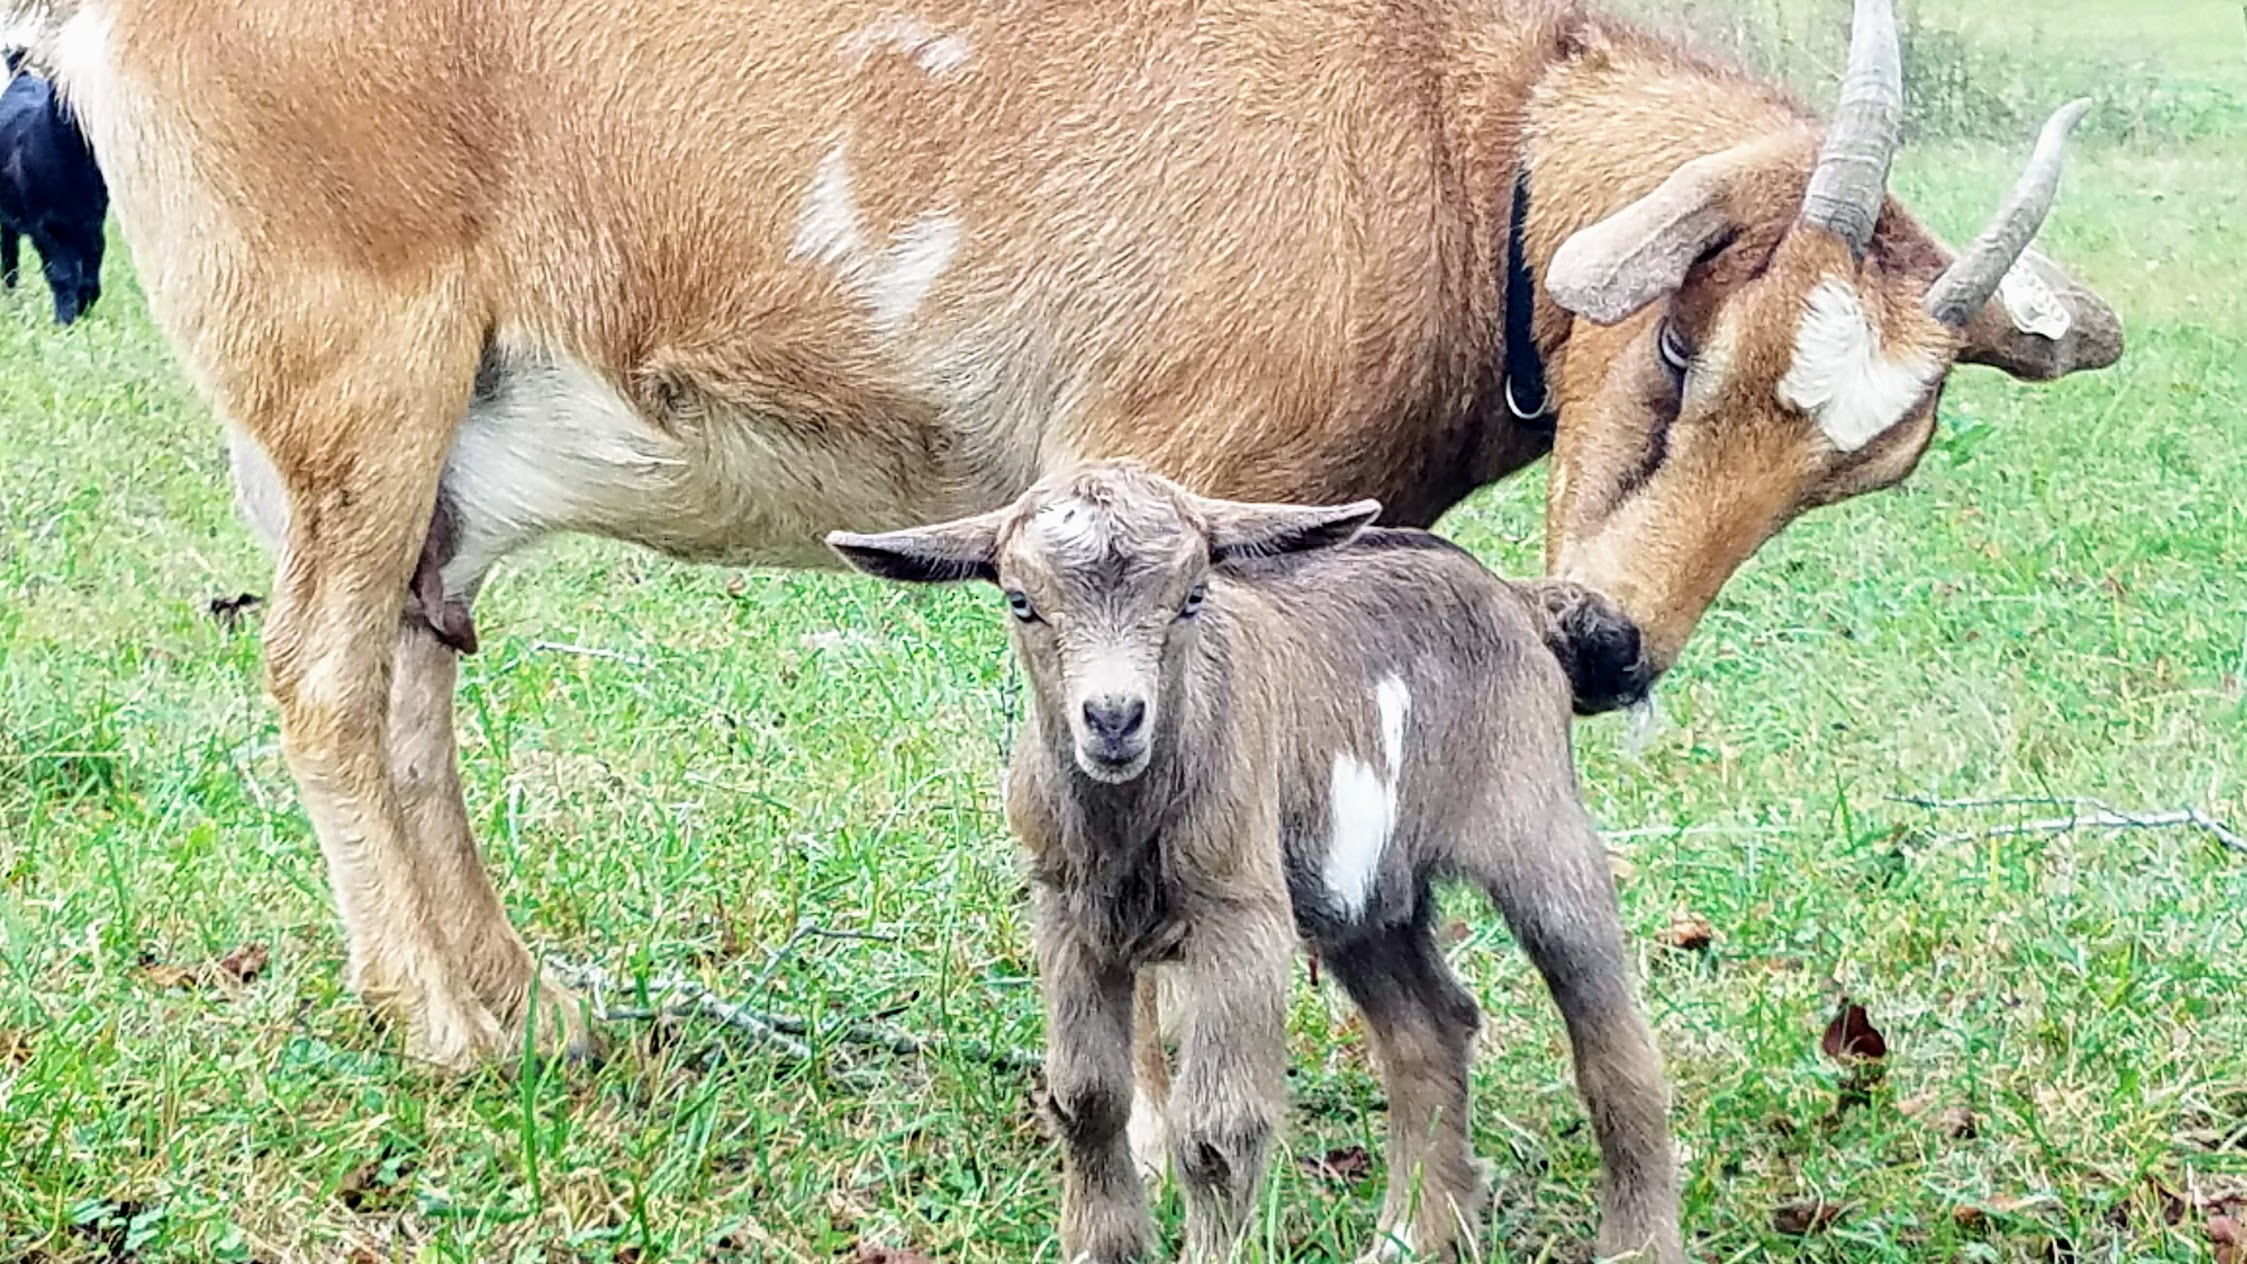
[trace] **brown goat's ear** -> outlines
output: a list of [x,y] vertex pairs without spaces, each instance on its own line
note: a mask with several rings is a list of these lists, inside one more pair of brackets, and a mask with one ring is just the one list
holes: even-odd
[[1704,252],[1734,228],[1730,194],[1739,175],[1758,166],[1770,143],[1760,140],[1686,162],[1652,192],[1564,241],[1544,269],[1544,288],[1554,303],[1599,325],[1614,325],[1677,290]]
[[1220,565],[1246,558],[1302,552],[1338,546],[1349,541],[1378,516],[1382,506],[1374,499],[1336,506],[1308,506],[1259,504],[1205,499],[1200,502],[1208,524],[1212,563]]
[[838,531],[827,534],[826,543],[853,568],[877,577],[909,583],[941,583],[977,580],[996,582],[996,548],[1003,510],[930,526],[871,535]]
[[2106,302],[2033,247],[2025,253],[1992,299],[1963,328],[1960,362],[1992,366],[2025,381],[2049,381],[2080,371],[2105,368],[2119,360],[2124,342],[2120,318]]

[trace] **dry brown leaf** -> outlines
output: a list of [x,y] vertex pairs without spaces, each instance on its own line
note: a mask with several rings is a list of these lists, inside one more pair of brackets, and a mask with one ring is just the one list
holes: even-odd
[[2211,1217],[2207,1223],[2207,1232],[2213,1247],[2216,1264],[2242,1264],[2247,1261],[2247,1227],[2233,1216],[2220,1214]]
[[1784,1203],[1775,1209],[1772,1218],[1773,1229],[1780,1234],[1799,1237],[1823,1232],[1842,1217],[1848,1210],[1847,1204],[1812,1198]]
[[1322,1155],[1299,1155],[1296,1161],[1301,1170],[1320,1179],[1337,1184],[1354,1184],[1370,1176],[1373,1166],[1370,1154],[1362,1144],[1331,1149]]
[[269,949],[262,943],[253,942],[239,946],[226,954],[216,964],[220,972],[235,983],[244,984],[252,982],[264,972],[270,961]]
[[932,1258],[911,1249],[861,1244],[854,1258],[855,1264],[936,1264]]
[[1937,1118],[1937,1125],[1947,1137],[1960,1140],[1971,1139],[1979,1134],[1979,1118],[1968,1106],[1954,1105],[1943,1110]]
[[1668,927],[1656,935],[1657,942],[1667,947],[1684,952],[1706,952],[1713,942],[1713,927],[1705,917],[1687,910],[1679,910],[1674,913]]
[[1873,1025],[1864,1007],[1843,996],[1833,1019],[1829,1022],[1821,1041],[1821,1048],[1829,1058],[1846,1065],[1861,1062],[1876,1062],[1885,1058],[1888,1050],[1885,1038]]
[[140,968],[141,975],[150,985],[160,989],[183,989],[195,986],[197,979],[195,972],[175,966],[161,963],[149,963]]

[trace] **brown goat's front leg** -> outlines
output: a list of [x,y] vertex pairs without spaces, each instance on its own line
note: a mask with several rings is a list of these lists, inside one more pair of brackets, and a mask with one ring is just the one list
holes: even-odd
[[1184,1260],[1194,1264],[1231,1259],[1253,1207],[1285,1109],[1285,998],[1288,968],[1297,938],[1283,893],[1267,898],[1253,897],[1197,913],[1176,967],[1182,1012],[1179,1065],[1167,1119],[1173,1161],[1188,1202]]
[[1473,1040],[1479,1021],[1478,1008],[1444,963],[1425,918],[1405,927],[1377,932],[1330,949],[1326,955],[1334,973],[1364,1014],[1389,1103],[1389,1179],[1377,1243],[1364,1260],[1448,1261],[1472,1251],[1488,1192],[1486,1178],[1470,1147],[1468,1078]]
[[1038,910],[1037,943],[1040,978],[1048,1019],[1046,1073],[1051,1113],[1064,1145],[1061,1239],[1064,1259],[1074,1264],[1126,1264],[1146,1256],[1152,1243],[1145,1194],[1125,1136],[1134,1093],[1131,1061],[1133,980],[1130,968],[1086,946],[1053,896],[1041,892]]

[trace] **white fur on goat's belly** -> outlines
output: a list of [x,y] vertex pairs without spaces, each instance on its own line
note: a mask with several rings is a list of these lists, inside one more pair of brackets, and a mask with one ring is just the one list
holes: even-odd
[[1334,912],[1353,921],[1362,916],[1376,887],[1381,864],[1395,830],[1404,751],[1405,722],[1411,707],[1411,694],[1400,676],[1384,676],[1374,691],[1386,775],[1366,761],[1346,752],[1335,755],[1330,780],[1330,836],[1322,877]]

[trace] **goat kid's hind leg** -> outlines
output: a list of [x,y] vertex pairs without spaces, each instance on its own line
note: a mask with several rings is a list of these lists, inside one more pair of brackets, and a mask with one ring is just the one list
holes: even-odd
[[1167,1115],[1171,1093],[1171,1067],[1164,1034],[1162,993],[1159,982],[1161,967],[1151,966],[1140,969],[1135,983],[1132,1052],[1135,1085],[1128,1129],[1129,1144],[1142,1179],[1151,1192],[1158,1191],[1169,1176]]
[[584,1002],[540,968],[508,919],[474,840],[462,794],[454,722],[458,653],[421,617],[408,617],[398,626],[388,721],[390,771],[415,869],[433,906],[447,911],[441,930],[449,954],[471,991],[511,1037],[530,1024],[533,1046],[541,1051],[579,1059],[593,1054],[593,1043]]
[[1546,837],[1523,837],[1488,876],[1488,890],[1544,979],[1563,1017],[1570,1037],[1577,1082],[1601,1148],[1603,1175],[1602,1223],[1597,1246],[1601,1258],[1675,1264],[1683,1261],[1674,1152],[1667,1122],[1668,1092],[1658,1051],[1630,992],[1627,959],[1612,878],[1602,845],[1588,818],[1572,798],[1556,808]]
[[1176,969],[1182,1002],[1179,1062],[1167,1117],[1173,1164],[1188,1199],[1184,1261],[1199,1264],[1233,1259],[1249,1220],[1285,1110],[1285,1003],[1288,969],[1297,941],[1285,894],[1197,916]]
[[19,282],[20,260],[20,236],[13,226],[0,225],[0,288],[14,290]]
[[1376,1246],[1361,1258],[1366,1261],[1403,1259],[1437,1261],[1459,1258],[1461,1242],[1471,1251],[1479,1235],[1482,1210],[1489,1197],[1487,1177],[1470,1149],[1468,1077],[1480,1013],[1443,961],[1426,910],[1410,924],[1329,948],[1325,955],[1336,977],[1363,1012],[1389,1104],[1389,1177]]
[[[226,404],[287,491],[288,519],[281,564],[265,629],[269,684],[281,711],[283,747],[320,842],[349,944],[350,982],[377,1009],[403,1021],[409,1056],[459,1070],[507,1051],[509,1036],[448,949],[448,931],[464,913],[425,881],[392,770],[388,725],[401,619],[453,431],[472,385],[481,332],[463,325],[464,297],[438,289],[404,298],[372,286],[342,286],[306,311],[250,322],[219,352],[216,377]],[[315,334],[321,346],[295,346],[290,339]],[[266,292],[292,297],[285,282]]]

